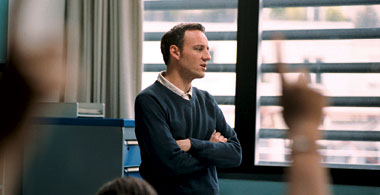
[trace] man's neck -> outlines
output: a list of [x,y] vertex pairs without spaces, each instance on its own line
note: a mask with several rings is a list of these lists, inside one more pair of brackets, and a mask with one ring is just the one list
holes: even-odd
[[188,81],[183,78],[178,72],[174,71],[167,70],[163,76],[170,82],[178,88],[182,90],[182,91],[186,93],[187,92],[190,90],[191,84],[192,81],[190,80]]

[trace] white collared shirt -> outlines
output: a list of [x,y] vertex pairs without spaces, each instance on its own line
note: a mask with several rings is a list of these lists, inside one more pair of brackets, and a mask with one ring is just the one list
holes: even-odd
[[186,93],[177,87],[165,78],[164,75],[166,71],[161,71],[158,76],[157,81],[158,81],[163,85],[176,94],[182,97],[183,99],[190,100],[192,95],[192,85],[190,88],[188,92],[186,92]]

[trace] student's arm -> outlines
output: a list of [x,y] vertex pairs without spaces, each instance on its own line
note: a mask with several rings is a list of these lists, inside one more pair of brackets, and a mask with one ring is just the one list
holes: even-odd
[[292,164],[288,171],[289,187],[289,195],[302,195],[306,194],[313,195],[325,195],[329,194],[328,183],[328,174],[326,169],[322,167],[319,153],[317,151],[317,147],[316,142],[319,138],[318,127],[321,121],[322,115],[322,109],[325,104],[325,99],[321,94],[307,86],[307,82],[304,76],[300,76],[299,80],[294,83],[288,83],[284,77],[285,68],[283,64],[279,63],[277,66],[281,77],[282,85],[282,93],[281,103],[284,108],[283,115],[285,121],[289,128],[289,137],[293,142],[291,157],[292,159]]
[[[317,151],[315,142],[317,139],[314,133],[306,132],[305,130],[313,131],[317,132],[317,127],[312,125],[306,121],[302,125],[301,123],[296,127],[291,127],[291,131],[305,131],[304,133],[291,136],[290,139],[305,143],[299,143],[302,151],[297,151],[294,145],[291,156],[292,160],[292,164],[288,171],[289,183],[289,195],[301,195],[305,194],[316,195],[325,195],[329,194],[328,184],[328,177],[327,170],[323,168],[320,162],[321,161],[320,156]],[[307,146],[301,146],[304,144],[310,144]],[[303,140],[307,138],[307,141]]]
[[135,126],[136,134],[141,150],[144,150],[151,160],[152,165],[156,165],[154,171],[163,176],[180,175],[190,173],[201,170],[209,166],[195,158],[190,154],[181,150],[171,133],[165,118],[165,113],[163,109],[155,99],[155,98],[149,95],[140,95],[136,98],[135,105]]
[[202,140],[191,138],[191,147],[189,152],[195,157],[202,161],[210,163],[218,167],[224,168],[235,167],[240,165],[242,159],[241,148],[240,143],[235,132],[227,123],[224,117],[222,112],[218,106],[215,100],[210,95],[210,100],[213,105],[215,109],[216,123],[216,132],[218,132],[226,139],[226,143],[224,141],[216,143],[209,140]]

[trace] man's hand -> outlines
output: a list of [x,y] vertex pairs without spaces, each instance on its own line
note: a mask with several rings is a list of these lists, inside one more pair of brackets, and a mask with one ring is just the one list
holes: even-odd
[[190,139],[185,139],[181,140],[176,140],[177,143],[181,150],[185,151],[185,152],[189,151],[191,147],[191,143]]
[[214,143],[223,142],[223,143],[227,142],[227,139],[222,135],[221,134],[221,133],[216,131],[215,129],[211,136],[209,141]]

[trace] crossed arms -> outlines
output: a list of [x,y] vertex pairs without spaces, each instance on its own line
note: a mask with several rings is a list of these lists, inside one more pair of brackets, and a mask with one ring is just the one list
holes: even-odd
[[210,132],[210,137],[206,140],[191,138],[176,140],[172,135],[170,127],[166,120],[166,114],[154,97],[146,95],[136,97],[135,108],[136,133],[142,152],[142,160],[147,159],[156,161],[152,165],[157,174],[170,176],[171,175],[178,175],[192,173],[206,168],[210,166],[225,167],[232,167],[240,165],[241,159],[241,148],[235,132],[226,122],[219,107],[216,114],[216,127],[217,131]]
[[[227,142],[227,138],[224,137],[221,133],[214,130],[214,131],[211,136],[209,140],[209,141],[213,143],[217,143],[220,142],[225,143]],[[176,140],[177,143],[181,150],[188,152],[190,150],[191,146],[191,140],[189,139],[183,139],[181,140]]]

